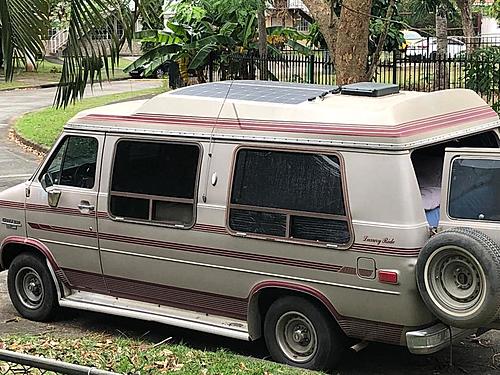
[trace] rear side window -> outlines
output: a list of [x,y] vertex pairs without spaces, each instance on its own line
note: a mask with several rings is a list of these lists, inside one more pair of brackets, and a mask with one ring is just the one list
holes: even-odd
[[460,219],[500,221],[500,202],[497,198],[500,194],[500,160],[490,159],[455,159],[452,164],[451,177],[448,208],[450,217]]
[[119,142],[116,148],[112,177],[110,197],[110,211],[113,216],[118,217],[186,226],[191,226],[194,222],[195,199],[199,165],[200,150],[198,145],[190,144],[161,143],[157,142],[124,141]]
[[234,231],[276,237],[336,244],[347,244],[351,239],[343,192],[340,159],[334,155],[269,150],[241,149],[237,154],[230,200],[229,227]]
[[92,137],[72,136],[67,136],[60,144],[56,152],[41,175],[42,177],[44,173],[50,174],[55,185],[68,186],[90,189],[94,188],[98,145],[98,140]]

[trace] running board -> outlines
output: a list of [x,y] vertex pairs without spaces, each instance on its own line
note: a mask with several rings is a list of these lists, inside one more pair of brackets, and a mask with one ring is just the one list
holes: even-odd
[[180,327],[223,336],[246,341],[250,340],[246,321],[201,313],[175,308],[108,296],[88,292],[74,291],[72,294],[59,300],[60,307],[65,307],[108,314],[149,321]]

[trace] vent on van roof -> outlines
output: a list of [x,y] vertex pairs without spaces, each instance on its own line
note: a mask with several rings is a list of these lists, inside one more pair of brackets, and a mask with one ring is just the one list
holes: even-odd
[[399,86],[395,84],[391,84],[368,82],[358,82],[360,83],[349,84],[341,87],[341,94],[348,95],[366,96],[373,97],[377,97],[384,96],[392,94],[399,93]]

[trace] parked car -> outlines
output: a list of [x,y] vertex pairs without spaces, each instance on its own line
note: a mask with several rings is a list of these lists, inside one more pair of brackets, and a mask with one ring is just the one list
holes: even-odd
[[169,70],[170,61],[166,61],[161,65],[153,71],[149,72],[151,73],[145,74],[145,73],[150,63],[143,65],[140,66],[129,72],[130,77],[135,78],[162,78],[168,74]]
[[238,81],[187,86],[147,100],[119,103],[82,112],[71,120],[39,169],[28,181],[0,193],[0,270],[8,268],[8,289],[12,303],[24,318],[48,321],[61,306],[154,321],[244,340],[264,338],[273,359],[303,368],[328,369],[341,360],[348,341],[373,341],[405,346],[414,354],[436,352],[467,334],[500,326],[500,160],[498,115],[475,93],[461,88],[430,93],[400,92],[396,85],[365,83],[335,87],[293,83]]
[[[425,38],[418,41],[408,46],[406,51],[406,55],[410,60],[419,61],[423,59],[436,59],[437,53],[437,38],[434,37],[430,38]],[[454,58],[458,56],[462,53],[466,51],[466,47],[465,43],[455,38],[448,37],[447,54],[446,58]]]
[[401,33],[402,33],[405,40],[403,44],[400,49],[404,52],[407,48],[407,47],[423,39],[423,36],[417,32],[412,30],[402,30]]

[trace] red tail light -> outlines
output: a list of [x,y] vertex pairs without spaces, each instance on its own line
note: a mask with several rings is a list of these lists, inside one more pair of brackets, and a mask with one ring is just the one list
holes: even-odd
[[378,278],[379,282],[393,284],[398,284],[398,272],[396,271],[383,270],[379,270],[378,273]]

